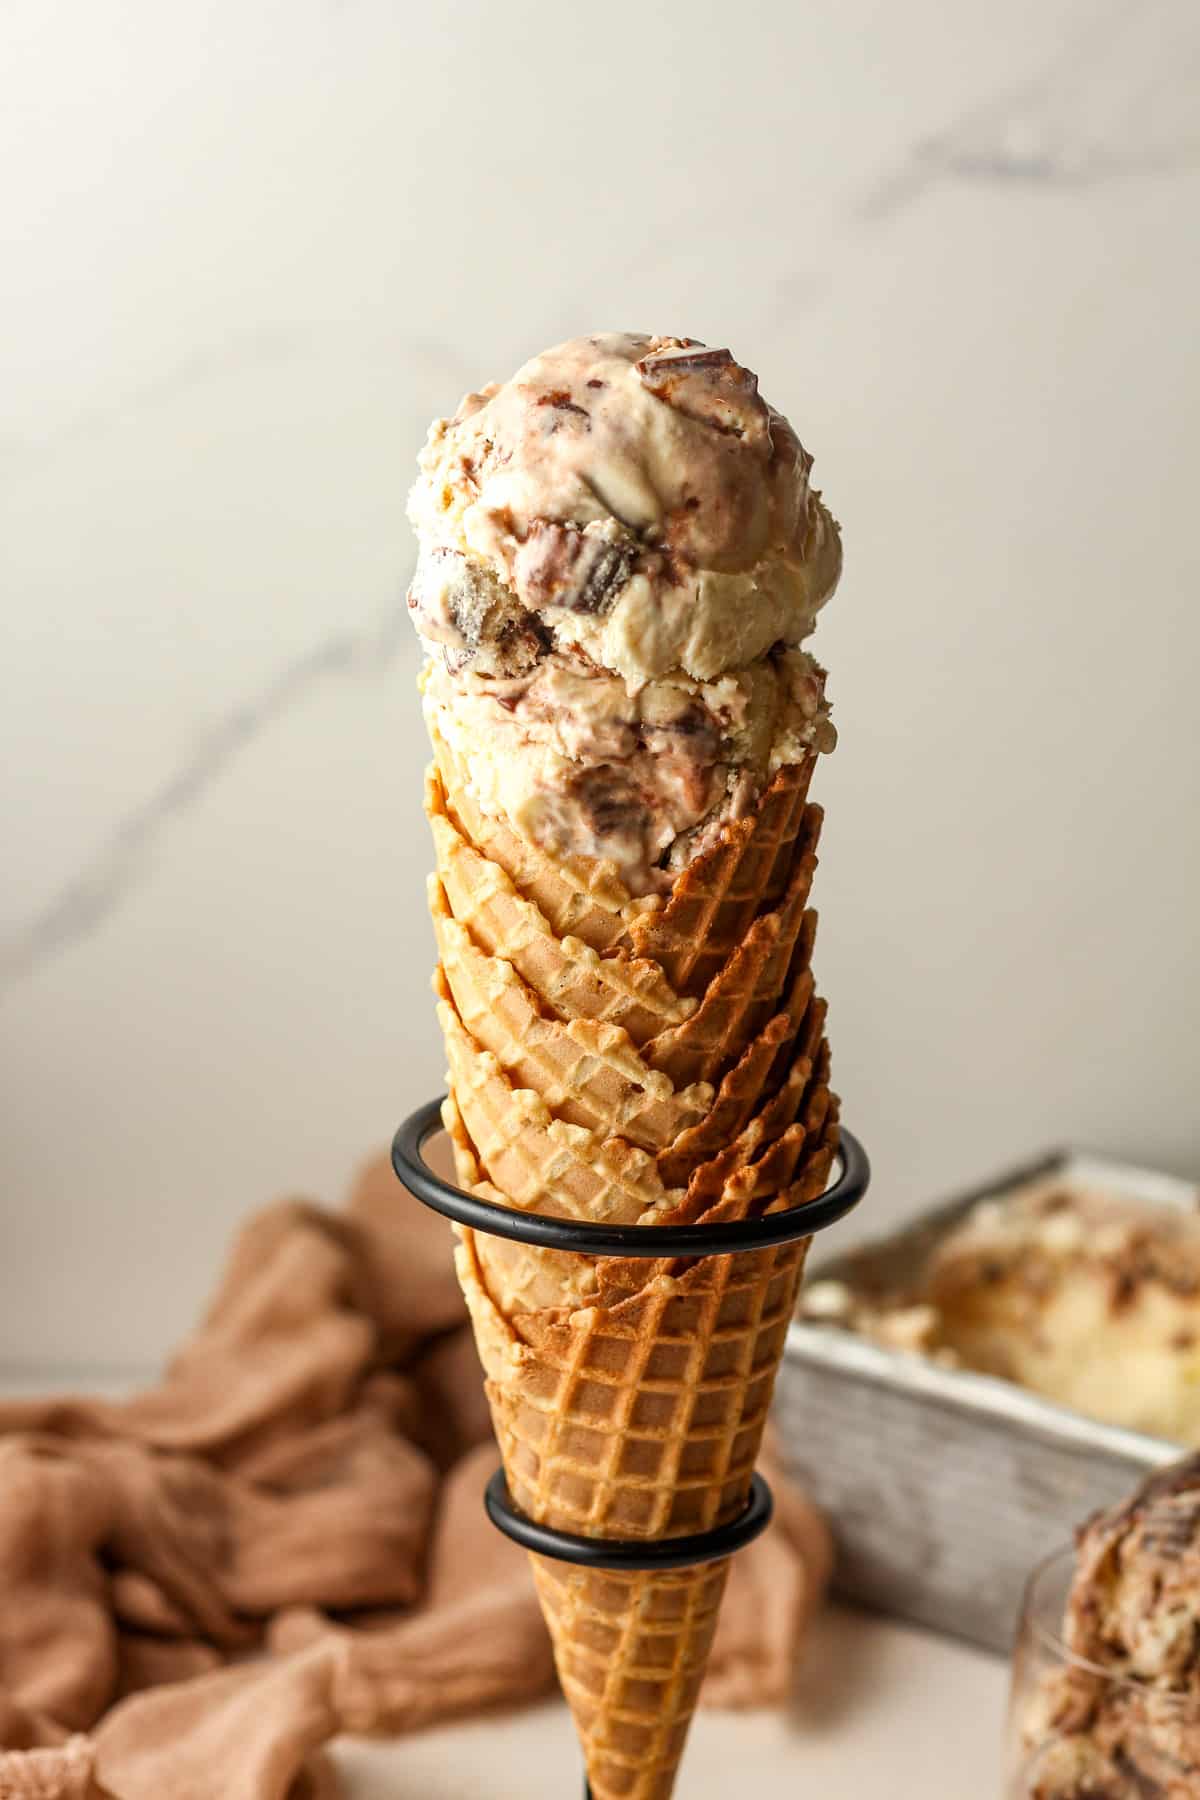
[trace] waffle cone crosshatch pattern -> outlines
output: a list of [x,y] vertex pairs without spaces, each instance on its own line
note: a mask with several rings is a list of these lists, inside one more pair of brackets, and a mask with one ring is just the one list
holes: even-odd
[[[606,867],[554,860],[474,803],[466,773],[437,735],[425,793],[437,860],[428,895],[440,960],[434,984],[451,1085],[441,1113],[461,1190],[525,1227],[498,1235],[462,1222],[456,1259],[475,1334],[513,1512],[552,1532],[621,1546],[722,1532],[744,1513],[809,1242],[843,1140],[812,960],[817,918],[809,906],[822,813],[806,799],[815,756],[778,772],[757,808],[682,872],[661,905],[634,902]],[[668,1800],[709,1655],[729,1558],[672,1568],[584,1567],[533,1553],[535,1581],[596,1800]],[[713,1231],[699,1254],[643,1253],[673,1231]],[[584,1240],[601,1226],[623,1234],[622,1254],[587,1254]],[[566,1227],[568,1246],[528,1240],[549,1222]],[[781,1237],[760,1246],[731,1239],[756,1227]]]
[[[459,1273],[471,1311],[504,1465],[489,1485],[486,1502],[493,1523],[530,1549],[535,1583],[584,1753],[588,1796],[670,1795],[703,1676],[731,1555],[764,1529],[770,1518],[770,1493],[753,1469],[778,1359],[811,1233],[842,1218],[864,1194],[870,1171],[860,1144],[843,1131],[838,1180],[806,1205],[755,1219],[627,1229],[519,1213],[441,1180],[424,1160],[424,1145],[453,1107],[435,1102],[420,1109],[397,1133],[392,1158],[399,1179],[416,1197],[459,1222]],[[684,1269],[678,1291],[660,1282],[657,1330],[643,1331],[639,1316],[615,1317],[610,1328],[568,1318],[534,1365],[504,1382],[505,1339],[476,1272],[478,1247],[497,1226],[510,1234],[553,1234],[558,1243],[544,1253],[593,1261],[600,1249],[651,1274],[671,1264]],[[696,1328],[697,1301],[709,1318],[708,1330]],[[689,1255],[671,1256],[683,1240]],[[636,1256],[621,1240],[636,1238]]]

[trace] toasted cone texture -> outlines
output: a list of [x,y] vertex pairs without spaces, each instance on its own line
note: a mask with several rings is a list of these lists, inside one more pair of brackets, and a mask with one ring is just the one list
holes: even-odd
[[[662,901],[632,901],[611,865],[556,861],[478,805],[462,762],[437,738],[426,796],[437,861],[429,898],[439,950],[438,1008],[447,1050],[450,1092],[444,1110],[460,1184],[496,1203],[547,1214],[634,1225],[745,1219],[810,1201],[825,1188],[837,1147],[838,1103],[830,1091],[824,1003],[815,994],[810,964],[816,917],[808,908],[822,814],[806,800],[813,759],[778,771],[754,816],[727,827],[718,843],[681,872]],[[589,1258],[461,1231],[457,1257],[511,1493],[518,1508],[554,1528],[603,1537],[650,1539],[704,1530],[735,1517],[745,1503],[808,1244],[701,1259]],[[532,1557],[535,1577],[596,1800],[668,1800],[711,1643],[728,1563],[664,1573],[610,1574]]]
[[[757,918],[708,989],[698,1010],[687,1020],[664,1030],[645,1046],[646,1061],[678,1082],[716,1079],[742,1051],[776,1008],[804,930],[806,901],[815,865],[815,853],[807,849],[799,860],[788,891],[778,908]],[[813,808],[809,824],[814,835],[819,823],[819,814]]]
[[547,1012],[565,1019],[594,1020],[619,1024],[638,1045],[697,1012],[697,1001],[675,995],[658,965],[620,951],[603,957],[577,937],[556,938],[539,906],[524,897],[501,868],[485,859],[449,817],[442,782],[431,770],[427,786],[427,804],[441,881],[452,914],[467,930],[480,949],[511,964],[543,1002]]
[[556,862],[534,847],[507,823],[482,812],[471,795],[465,770],[443,739],[435,734],[433,739],[436,760],[454,816],[482,854],[507,873],[516,886],[536,901],[552,930],[559,936],[575,936],[599,951],[613,948],[622,938],[635,906],[610,863]]
[[757,915],[775,904],[789,878],[815,756],[780,769],[768,787],[754,816],[727,827],[720,844],[682,870],[663,909],[639,915],[630,925],[629,936],[636,954],[656,959],[674,988],[681,993],[703,994],[710,980],[721,970]]
[[646,1149],[665,1148],[708,1115],[713,1099],[712,1086],[702,1081],[676,1093],[669,1075],[647,1065],[623,1028],[598,1020],[544,1018],[536,996],[510,963],[477,950],[468,932],[451,915],[439,881],[432,879],[430,902],[443,972],[459,1019],[477,1043],[493,1053],[515,1085],[534,1089],[559,1118],[573,1124],[618,1133]]

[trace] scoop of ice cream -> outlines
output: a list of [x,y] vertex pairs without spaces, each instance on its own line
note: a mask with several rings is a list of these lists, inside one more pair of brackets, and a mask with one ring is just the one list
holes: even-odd
[[759,396],[756,377],[723,349],[709,349],[686,338],[604,334],[573,340],[530,360],[509,381],[466,396],[454,418],[434,422],[409,507],[423,549],[409,597],[419,632],[451,651],[451,660],[487,674],[523,674],[541,649],[573,647],[634,685],[676,672],[704,682],[758,659],[777,643],[797,645],[808,636],[841,571],[838,527],[808,482],[812,462],[786,420]]
[[759,396],[756,377],[724,351],[679,338],[610,333],[574,340],[531,360],[508,382],[466,397],[454,418],[433,425],[409,504],[421,551],[407,600],[429,655],[422,692],[432,736],[449,746],[484,811],[503,815],[549,854],[609,861],[634,898],[666,889],[677,871],[714,841],[725,824],[748,813],[775,769],[834,746],[822,671],[800,647],[839,577],[841,555],[838,528],[808,483],[811,461],[785,419]]
[[707,684],[676,674],[629,691],[623,679],[558,652],[545,657],[529,675],[505,681],[455,674],[433,660],[423,676],[424,706],[432,737],[446,741],[460,767],[469,768],[474,795],[486,811],[502,816],[553,855],[608,859],[631,895],[651,893],[709,844],[725,822],[745,815],[777,767],[801,760],[810,747],[827,748],[834,735],[824,702],[822,673],[804,651],[784,651]]
[[982,1204],[933,1257],[925,1290],[941,1319],[942,1341],[970,1366],[1001,1374],[1076,1410],[1191,1446],[1200,1438],[1200,1216],[1052,1180],[1037,1184],[1009,1198]]
[[869,1259],[863,1257],[835,1321],[890,1347],[908,1348],[1012,1381],[1073,1410],[1187,1446],[1200,1446],[1200,1214],[1056,1176],[1040,1178],[978,1204],[937,1240],[911,1277],[898,1287],[872,1275]]

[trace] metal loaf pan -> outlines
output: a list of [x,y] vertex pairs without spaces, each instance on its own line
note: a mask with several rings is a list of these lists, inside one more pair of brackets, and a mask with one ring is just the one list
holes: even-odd
[[[798,1320],[791,1325],[776,1388],[776,1417],[789,1467],[833,1524],[838,1553],[833,1585],[842,1596],[996,1651],[1009,1652],[1023,1585],[1033,1564],[1065,1543],[1089,1512],[1120,1499],[1150,1470],[1179,1456],[1178,1445],[1096,1422],[1000,1379],[942,1366],[915,1354],[879,1347],[837,1326]],[[933,1245],[980,1200],[1001,1198],[1033,1181],[1051,1176],[1173,1208],[1197,1209],[1196,1187],[1090,1153],[1068,1150],[1054,1153],[921,1215],[893,1236],[813,1267],[809,1280],[834,1279],[854,1287],[901,1286],[916,1275]]]

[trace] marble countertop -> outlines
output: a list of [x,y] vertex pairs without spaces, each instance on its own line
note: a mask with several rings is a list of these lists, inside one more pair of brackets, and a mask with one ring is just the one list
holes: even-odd
[[238,1219],[283,1191],[334,1199],[353,1170],[442,1079],[423,879],[431,857],[420,797],[425,744],[403,591],[413,552],[403,501],[428,419],[549,342],[608,326],[680,331],[735,348],[816,455],[815,477],[845,529],[846,577],[813,642],[829,673],[841,743],[813,787],[824,808],[816,959],[845,1119],[871,1149],[872,1199],[840,1242],[1064,1139],[1195,1174],[1200,960],[1190,953],[1200,868],[1194,674],[1200,654],[1195,441],[1200,254],[1199,11],[1191,0],[992,0],[688,5],[686,29],[648,28],[641,3],[399,6],[392,0],[219,0],[191,9],[120,0],[71,10],[14,0],[0,9],[0,157],[21,172],[0,220],[0,580],[9,628],[0,667],[5,877],[0,903],[0,1053],[7,1101],[0,1151],[0,1361],[135,1364],[159,1359],[201,1305]]
[[[734,347],[796,424],[845,533],[848,572],[814,646],[829,667],[841,742],[813,793],[825,806],[816,957],[845,1117],[871,1151],[876,1185],[841,1243],[1057,1141],[1081,1142],[1196,1175],[1200,960],[1194,955],[1200,767],[1193,743],[1200,628],[1195,436],[1200,298],[1200,15],[1193,0],[917,0],[802,9],[785,0],[693,0],[678,32],[636,1],[398,6],[391,0],[218,0],[194,9],[119,0],[71,10],[14,0],[0,10],[0,157],[20,172],[0,220],[5,329],[0,334],[0,581],[9,629],[0,668],[5,883],[0,902],[0,1365],[132,1368],[159,1360],[202,1306],[236,1222],[281,1191],[335,1199],[352,1171],[441,1080],[424,891],[423,736],[403,593],[412,554],[402,503],[428,419],[546,344],[594,328],[677,330]],[[787,1716],[698,1716],[679,1800],[809,1794],[828,1800],[982,1800],[999,1791],[1006,1667],[962,1647],[835,1607],[820,1622]],[[573,1731],[562,1707],[339,1751],[360,1800],[559,1800],[578,1791]]]
[[[678,1785],[678,1800],[728,1800],[736,1793],[753,1793],[755,1800],[787,1800],[800,1795],[845,1800],[999,1800],[1002,1780],[1003,1729],[1008,1670],[1001,1660],[888,1620],[834,1606],[827,1609],[814,1630],[793,1703],[785,1713],[735,1714],[700,1711],[694,1722]],[[578,1750],[566,1706],[554,1702],[502,1719],[472,1722],[390,1744],[344,1743],[335,1752],[354,1800],[577,1800]]]

